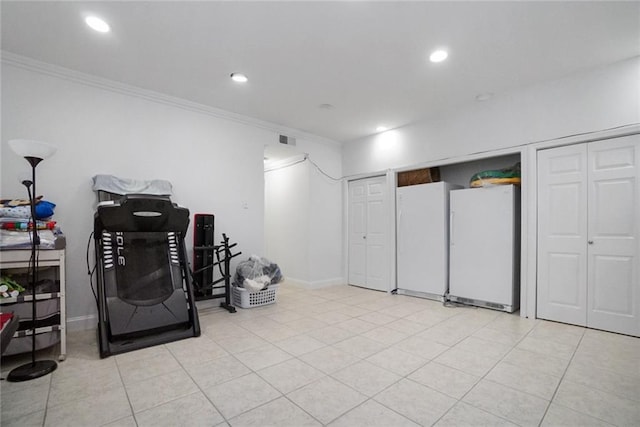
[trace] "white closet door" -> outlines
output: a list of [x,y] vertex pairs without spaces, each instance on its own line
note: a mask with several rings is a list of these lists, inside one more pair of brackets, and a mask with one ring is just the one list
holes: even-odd
[[386,176],[377,177],[349,182],[349,283],[378,290],[389,291],[389,262],[387,230],[388,225],[387,216]]
[[371,178],[367,182],[367,233],[366,237],[367,265],[367,281],[366,286],[373,289],[386,291],[389,287],[388,269],[389,261],[389,256],[387,252],[387,233],[388,223],[387,218],[386,189],[386,177]]
[[538,151],[538,270],[537,293],[537,317],[579,325],[586,326],[587,314],[587,248],[585,243],[587,239],[587,148],[584,144]]
[[366,286],[366,248],[367,206],[367,191],[366,180],[349,181],[349,251],[348,258],[349,262],[348,275],[348,282],[353,285]]
[[640,335],[640,299],[639,256],[640,180],[638,172],[638,164],[640,160],[640,135],[595,142],[588,144],[589,164],[589,200],[588,205],[589,219],[588,242],[588,303],[587,326],[625,334]]

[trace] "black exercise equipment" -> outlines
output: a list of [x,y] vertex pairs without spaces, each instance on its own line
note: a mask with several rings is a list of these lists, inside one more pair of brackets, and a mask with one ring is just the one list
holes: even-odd
[[[238,243],[229,244],[229,238],[223,233],[223,239],[220,245],[214,245],[214,215],[208,214],[195,214],[194,219],[194,251],[193,258],[194,262],[193,279],[196,301],[222,298],[226,299],[219,305],[232,313],[237,312],[231,301],[231,285],[230,262],[232,258],[238,256],[241,252],[233,254],[231,250]],[[216,265],[221,277],[214,279],[214,274]],[[223,289],[223,293],[214,293],[218,289]],[[223,285],[217,284],[224,281]]]
[[213,214],[194,214],[193,249],[193,274],[194,292],[196,300],[206,297],[212,294],[212,290],[201,289],[200,284],[207,284],[213,282],[214,269],[205,267],[214,264],[214,224],[215,218]]
[[98,313],[98,335],[101,358],[111,355],[200,335],[200,328],[186,253],[184,238],[189,224],[189,210],[175,205],[167,196],[137,195],[126,195],[116,200],[99,204],[94,219],[94,234],[97,263]]

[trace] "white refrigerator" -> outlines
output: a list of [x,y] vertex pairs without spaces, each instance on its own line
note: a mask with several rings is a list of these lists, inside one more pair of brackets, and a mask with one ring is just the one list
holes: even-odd
[[397,293],[416,296],[442,301],[448,289],[448,275],[449,193],[451,189],[462,187],[444,182],[437,182],[396,188],[396,203],[397,213],[396,217],[397,269]]
[[480,306],[511,312],[519,309],[520,291],[520,197],[519,188],[512,185],[507,185],[451,191],[450,199],[450,300]]

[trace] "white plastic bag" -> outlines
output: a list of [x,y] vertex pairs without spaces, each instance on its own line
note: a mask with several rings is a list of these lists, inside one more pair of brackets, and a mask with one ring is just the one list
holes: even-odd
[[240,262],[237,266],[233,281],[234,286],[242,287],[253,293],[266,289],[271,284],[275,284],[280,283],[283,279],[281,271],[277,264],[273,263],[265,258],[253,255],[248,260]]

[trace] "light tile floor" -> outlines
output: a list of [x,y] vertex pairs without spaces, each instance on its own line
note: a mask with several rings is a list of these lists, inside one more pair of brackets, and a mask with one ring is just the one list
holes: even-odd
[[[25,383],[0,382],[2,426],[321,426],[534,426],[640,426],[640,339],[523,317],[485,309],[445,306],[433,301],[382,293],[349,286],[338,286],[309,290],[285,283],[280,286],[276,304],[229,313],[219,308],[200,309],[203,336],[100,359],[94,331],[68,333],[68,357],[53,374]],[[23,356],[3,359],[2,375],[25,360]],[[56,348],[41,352],[39,357],[53,357]]]

